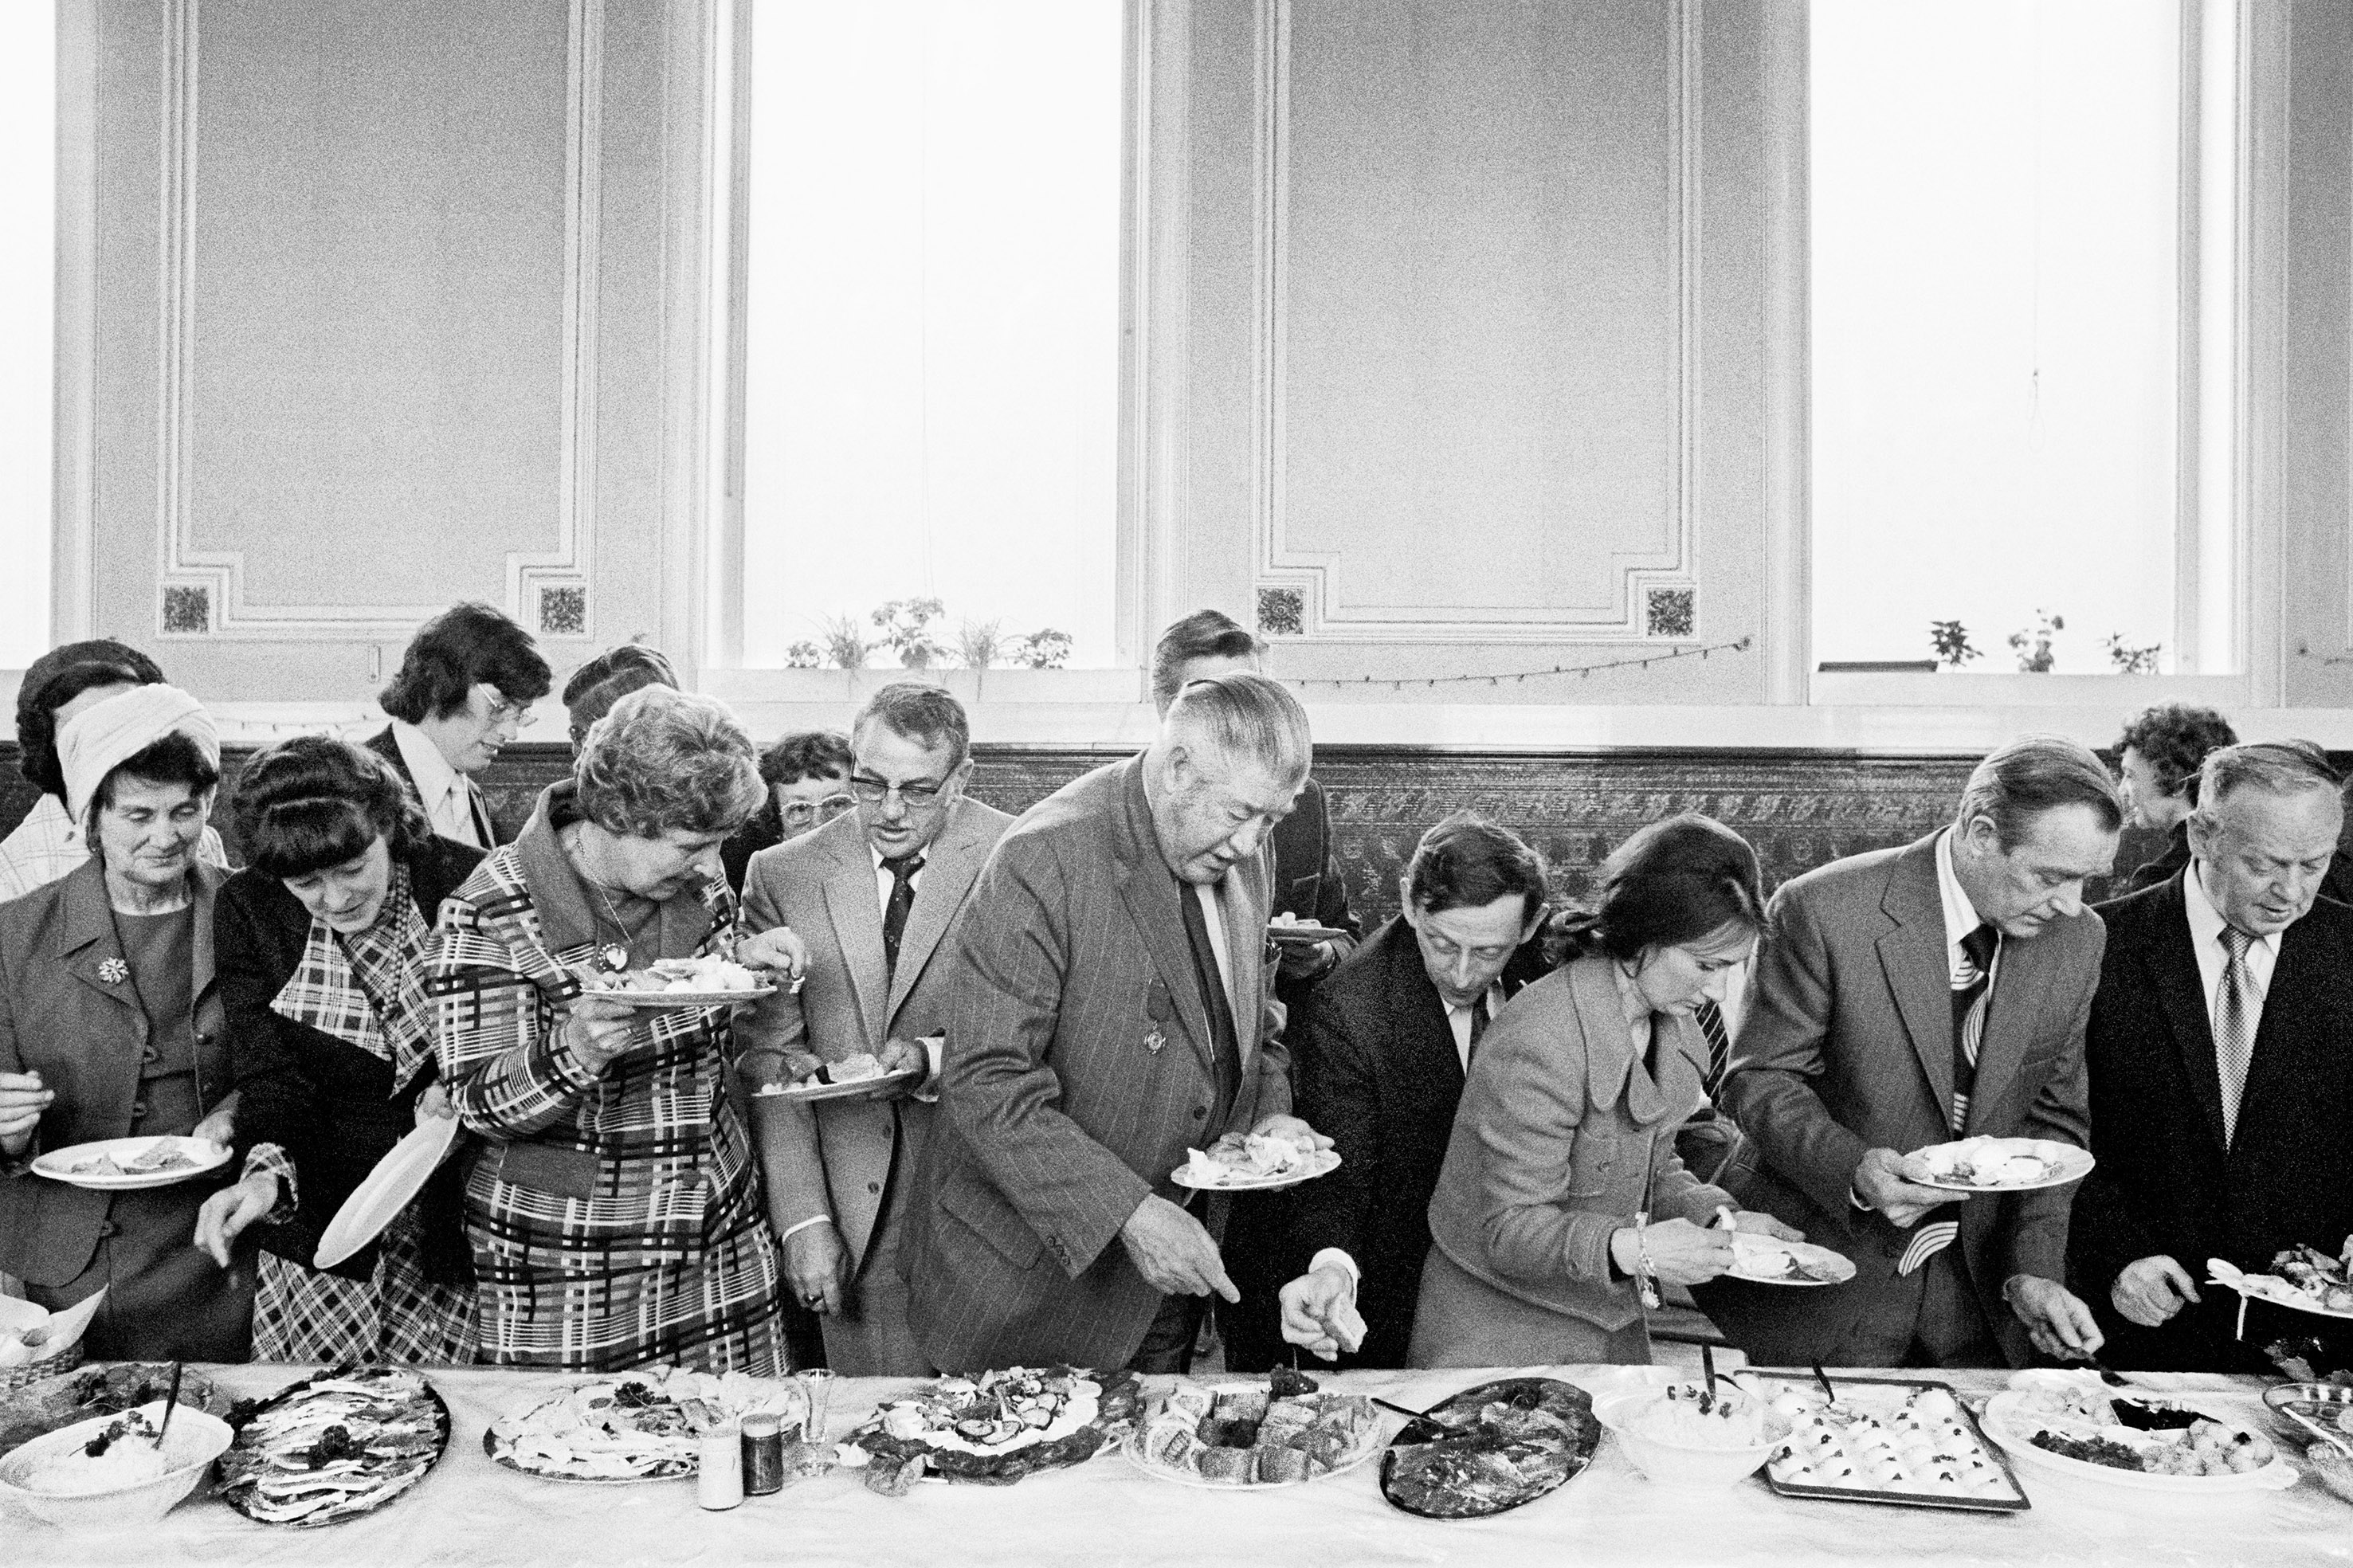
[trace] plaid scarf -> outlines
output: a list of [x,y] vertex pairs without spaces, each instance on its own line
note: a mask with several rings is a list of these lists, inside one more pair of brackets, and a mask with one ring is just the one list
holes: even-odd
[[434,1053],[434,1015],[426,996],[420,970],[430,931],[413,899],[407,868],[396,860],[387,891],[375,923],[364,931],[343,936],[314,916],[301,963],[270,1005],[276,1014],[359,1048],[394,1066],[394,1093],[403,1090]]

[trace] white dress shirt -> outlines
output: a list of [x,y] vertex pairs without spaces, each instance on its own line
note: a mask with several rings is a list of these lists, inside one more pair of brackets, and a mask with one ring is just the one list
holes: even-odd
[[[2193,859],[2184,878],[2184,900],[2211,1035],[2219,1055],[2221,1034],[2216,1007],[2229,957],[2220,936],[2227,924],[2202,888],[2200,863]],[[2263,1008],[2278,958],[2282,932],[2252,937],[2245,957],[2251,994],[2247,998],[2248,1038],[2252,1042],[2260,1027]]]
[[[1453,1035],[1459,1059],[1467,1074],[1471,1058],[1471,1033],[1472,1004],[1459,1006],[1450,1005],[1446,1008],[1448,1022]],[[1493,983],[1480,1000],[1483,1001],[1488,1023],[1491,1026],[1504,1002],[1500,983]]]
[[[1948,978],[1957,984],[1966,965],[1974,966],[1963,945],[1963,939],[1985,922],[1960,885],[1953,865],[1950,828],[1937,837],[1935,855],[1946,940]],[[1986,979],[1990,991],[2000,966],[2001,943],[1998,939],[1993,964]]]
[[[894,878],[881,851],[872,847],[870,841],[870,851],[874,862],[880,904],[886,917],[894,883]],[[919,891],[922,874],[921,868],[909,875],[907,879],[911,893]],[[921,849],[912,852],[917,855],[924,854],[925,850]]]
[[470,782],[452,767],[421,729],[397,718],[390,723],[396,744],[417,788],[419,799],[437,835],[486,850],[495,847],[483,842],[476,823]]

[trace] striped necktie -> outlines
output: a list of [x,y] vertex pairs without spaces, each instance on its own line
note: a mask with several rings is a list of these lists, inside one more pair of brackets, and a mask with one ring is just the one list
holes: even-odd
[[1708,1057],[1704,1080],[1704,1092],[1712,1104],[1715,1100],[1729,1066],[1731,1047],[1727,1031],[1718,1006],[1713,1000],[1702,999],[1696,1006],[1694,1015],[1707,1042]]
[[2226,925],[2219,934],[2227,953],[2226,969],[2217,987],[2213,1013],[2221,1110],[2226,1149],[2232,1140],[2254,1046],[2255,1025],[2254,991],[2246,959],[2253,940],[2246,931]]
[[[1992,924],[1981,923],[1963,938],[1950,974],[1955,1031],[1953,1094],[1948,1121],[1956,1137],[1964,1136],[1999,949],[1999,931]],[[1922,1225],[1915,1231],[1898,1265],[1898,1275],[1910,1275],[1957,1238],[1957,1220],[1946,1219]]]

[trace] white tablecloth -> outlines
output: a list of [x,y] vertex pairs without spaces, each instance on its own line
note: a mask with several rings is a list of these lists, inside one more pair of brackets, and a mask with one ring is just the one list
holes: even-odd
[[[0,1525],[0,1563],[33,1564],[514,1564],[723,1563],[990,1565],[1038,1563],[1459,1563],[1492,1568],[1513,1564],[1914,1564],[2192,1565],[2353,1563],[2353,1510],[2308,1477],[2293,1489],[2199,1512],[2119,1490],[2075,1496],[2022,1472],[2032,1510],[2005,1517],[1778,1499],[1756,1479],[1725,1491],[1691,1494],[1648,1483],[1607,1436],[1591,1468],[1546,1499],[1488,1521],[1428,1521],[1394,1510],[1379,1495],[1376,1465],[1284,1491],[1219,1494],[1145,1477],[1114,1452],[1003,1489],[927,1483],[899,1500],[867,1492],[855,1472],[838,1471],[719,1514],[700,1510],[691,1481],[602,1487],[537,1480],[492,1464],[480,1443],[490,1420],[571,1379],[510,1372],[442,1369],[428,1373],[449,1405],[455,1424],[449,1452],[421,1486],[375,1516],[315,1531],[258,1526],[201,1490],[149,1532],[77,1535],[16,1519]],[[1326,1384],[1422,1408],[1493,1372],[1351,1373]],[[2270,1429],[2255,1382],[2211,1377],[2148,1377],[2151,1385],[2194,1394],[2203,1407]],[[908,1384],[892,1380],[842,1380],[828,1421],[837,1438]],[[226,1390],[247,1396],[274,1392],[301,1371],[260,1364],[207,1369]],[[1528,1369],[1602,1393],[1640,1373],[1622,1368]],[[1998,1387],[1998,1373],[1953,1373],[1963,1393]]]

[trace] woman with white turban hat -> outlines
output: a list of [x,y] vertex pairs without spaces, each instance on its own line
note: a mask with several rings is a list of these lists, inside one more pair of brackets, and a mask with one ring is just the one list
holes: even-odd
[[36,1155],[87,1142],[137,1135],[184,1134],[227,1144],[233,1133],[235,1100],[213,972],[213,900],[224,874],[196,856],[219,775],[219,746],[211,719],[189,694],[164,684],[126,688],[75,714],[58,731],[56,748],[68,805],[93,854],[64,878],[0,908],[0,1269],[21,1279],[33,1300],[56,1310],[106,1288],[108,1297],[84,1335],[84,1353],[94,1359],[243,1360],[248,1352],[254,1270],[249,1252],[225,1271],[194,1244],[196,1215],[217,1175],[136,1191],[97,1191],[47,1178],[31,1170]]

